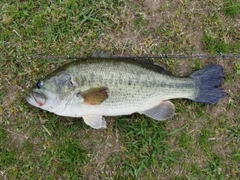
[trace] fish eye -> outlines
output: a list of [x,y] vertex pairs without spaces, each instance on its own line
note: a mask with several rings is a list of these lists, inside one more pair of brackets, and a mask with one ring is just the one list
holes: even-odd
[[44,84],[42,80],[40,80],[39,82],[38,80],[37,87],[39,89],[41,89],[43,85]]

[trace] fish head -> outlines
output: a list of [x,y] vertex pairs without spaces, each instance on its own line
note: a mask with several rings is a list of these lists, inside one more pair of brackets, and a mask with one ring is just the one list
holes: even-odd
[[55,72],[43,79],[38,81],[36,85],[30,90],[29,94],[26,98],[27,102],[32,105],[45,110],[56,113],[58,112],[62,112],[66,107],[68,103],[71,99],[73,94],[74,94],[74,90],[76,87],[76,83],[74,83],[70,73],[66,71],[61,71],[59,72]]

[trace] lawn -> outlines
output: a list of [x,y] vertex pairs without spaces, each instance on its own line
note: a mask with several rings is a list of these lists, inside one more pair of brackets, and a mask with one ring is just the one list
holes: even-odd
[[172,100],[176,108],[176,115],[169,120],[158,122],[143,115],[135,114],[127,116],[111,117],[106,118],[108,129],[95,130],[84,124],[82,118],[75,118],[61,117],[34,107],[26,102],[25,97],[29,90],[38,80],[58,67],[72,60],[65,58],[50,58],[58,56],[71,56],[88,57],[100,50],[106,51],[110,54],[120,56],[155,56],[163,54],[178,55],[207,54],[211,55],[224,54],[240,54],[240,2],[236,0],[170,1],[150,0],[101,0],[97,1],[89,0],[82,1],[76,0],[41,0],[37,1],[29,0],[0,0],[0,8],[0,154],[0,179],[149,179],[158,180],[179,179],[212,179],[233,180],[239,178],[240,174],[240,95],[240,59],[223,57],[215,58],[192,58],[176,59],[172,58],[164,59],[158,58],[152,60],[178,76],[186,76],[208,64],[215,63],[224,66],[225,77],[222,85],[227,92],[227,96],[214,105],[207,105],[182,99]]

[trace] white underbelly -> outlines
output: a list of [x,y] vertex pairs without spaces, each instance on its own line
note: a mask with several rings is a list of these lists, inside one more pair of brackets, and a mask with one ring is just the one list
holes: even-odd
[[96,115],[111,116],[128,115],[137,112],[144,112],[144,111],[156,106],[161,103],[162,100],[160,99],[156,100],[152,100],[151,102],[147,102],[139,103],[135,105],[127,105],[127,104],[123,106],[124,105],[113,105],[111,106],[103,104],[105,103],[98,105],[89,105],[81,104],[83,105],[77,107],[75,106],[68,106],[61,112],[59,112],[55,113],[62,116],[77,117],[82,117],[86,115]]

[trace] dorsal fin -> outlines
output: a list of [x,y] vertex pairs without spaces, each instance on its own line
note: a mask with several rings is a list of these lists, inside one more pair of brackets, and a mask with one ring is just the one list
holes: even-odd
[[128,57],[116,57],[112,56],[114,57],[107,57],[103,58],[99,57],[81,58],[77,59],[77,60],[66,64],[60,68],[56,71],[52,72],[54,73],[58,73],[57,72],[66,70],[69,66],[75,65],[86,64],[99,63],[104,62],[121,63],[121,62],[128,63],[134,65],[139,66],[143,68],[147,69],[151,71],[154,71],[158,73],[169,75],[171,75],[172,74],[159,65],[157,65],[149,61],[141,59]]
[[131,64],[135,64],[148,69],[151,70],[164,74],[171,75],[171,72],[170,72],[166,70],[161,66],[157,64],[150,61],[145,60],[136,58],[134,60],[137,62]]
[[110,54],[103,50],[98,50],[92,54],[92,57],[95,58],[109,58],[112,56]]

